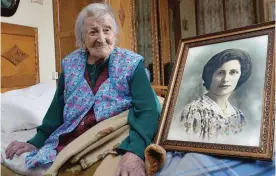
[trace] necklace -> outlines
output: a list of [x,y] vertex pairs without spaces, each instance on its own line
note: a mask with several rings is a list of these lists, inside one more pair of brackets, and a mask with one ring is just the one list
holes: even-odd
[[225,111],[226,111],[228,107],[228,103],[225,103],[225,108],[223,110],[221,107],[222,112],[225,113]]

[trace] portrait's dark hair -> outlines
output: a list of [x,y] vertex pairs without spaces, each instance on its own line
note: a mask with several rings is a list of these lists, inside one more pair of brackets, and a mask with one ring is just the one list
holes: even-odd
[[251,74],[252,64],[250,56],[248,53],[242,50],[238,49],[227,49],[220,52],[215,55],[208,61],[204,67],[202,77],[204,83],[203,85],[207,88],[205,89],[209,90],[212,80],[212,77],[215,71],[219,68],[225,63],[232,60],[238,60],[241,66],[241,75],[236,87],[237,88],[247,81]]

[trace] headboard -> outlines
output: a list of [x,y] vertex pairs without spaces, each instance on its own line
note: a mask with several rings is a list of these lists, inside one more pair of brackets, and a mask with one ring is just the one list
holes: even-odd
[[1,53],[1,92],[27,87],[39,83],[39,71],[38,48],[38,32],[37,28],[30,27],[12,24],[5,23],[1,23],[1,36],[2,40]]

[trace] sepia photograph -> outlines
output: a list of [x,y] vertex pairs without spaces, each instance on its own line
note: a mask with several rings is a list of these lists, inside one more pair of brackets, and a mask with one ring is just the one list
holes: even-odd
[[275,72],[274,57],[274,28],[264,29],[253,28],[257,31],[246,29],[240,31],[235,31],[194,38],[181,41],[179,48],[177,61],[174,68],[173,77],[169,87],[169,96],[167,96],[165,103],[165,111],[162,115],[161,131],[159,130],[157,141],[164,144],[167,149],[191,150],[195,151],[210,152],[208,148],[219,149],[218,153],[224,154],[225,151],[232,155],[239,150],[264,148],[268,141],[267,137],[272,138],[271,129],[275,126],[272,124],[273,114],[273,109],[271,106],[274,100],[275,82],[273,73]]
[[[244,39],[205,46],[190,48],[186,63],[173,117],[171,129],[169,133],[168,139],[189,141],[193,140],[208,142],[242,145],[258,146],[259,140],[263,94],[265,75],[266,56],[268,36],[259,36],[248,39]],[[253,133],[252,138],[246,138]]]

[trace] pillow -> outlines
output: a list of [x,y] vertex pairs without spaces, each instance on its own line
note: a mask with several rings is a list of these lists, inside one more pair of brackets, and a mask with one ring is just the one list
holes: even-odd
[[40,83],[38,84],[27,88],[6,92],[1,94],[1,100],[2,98],[1,105],[1,130],[7,133],[28,129],[31,129],[41,125],[43,119],[49,107],[54,95],[56,87],[53,85]]

